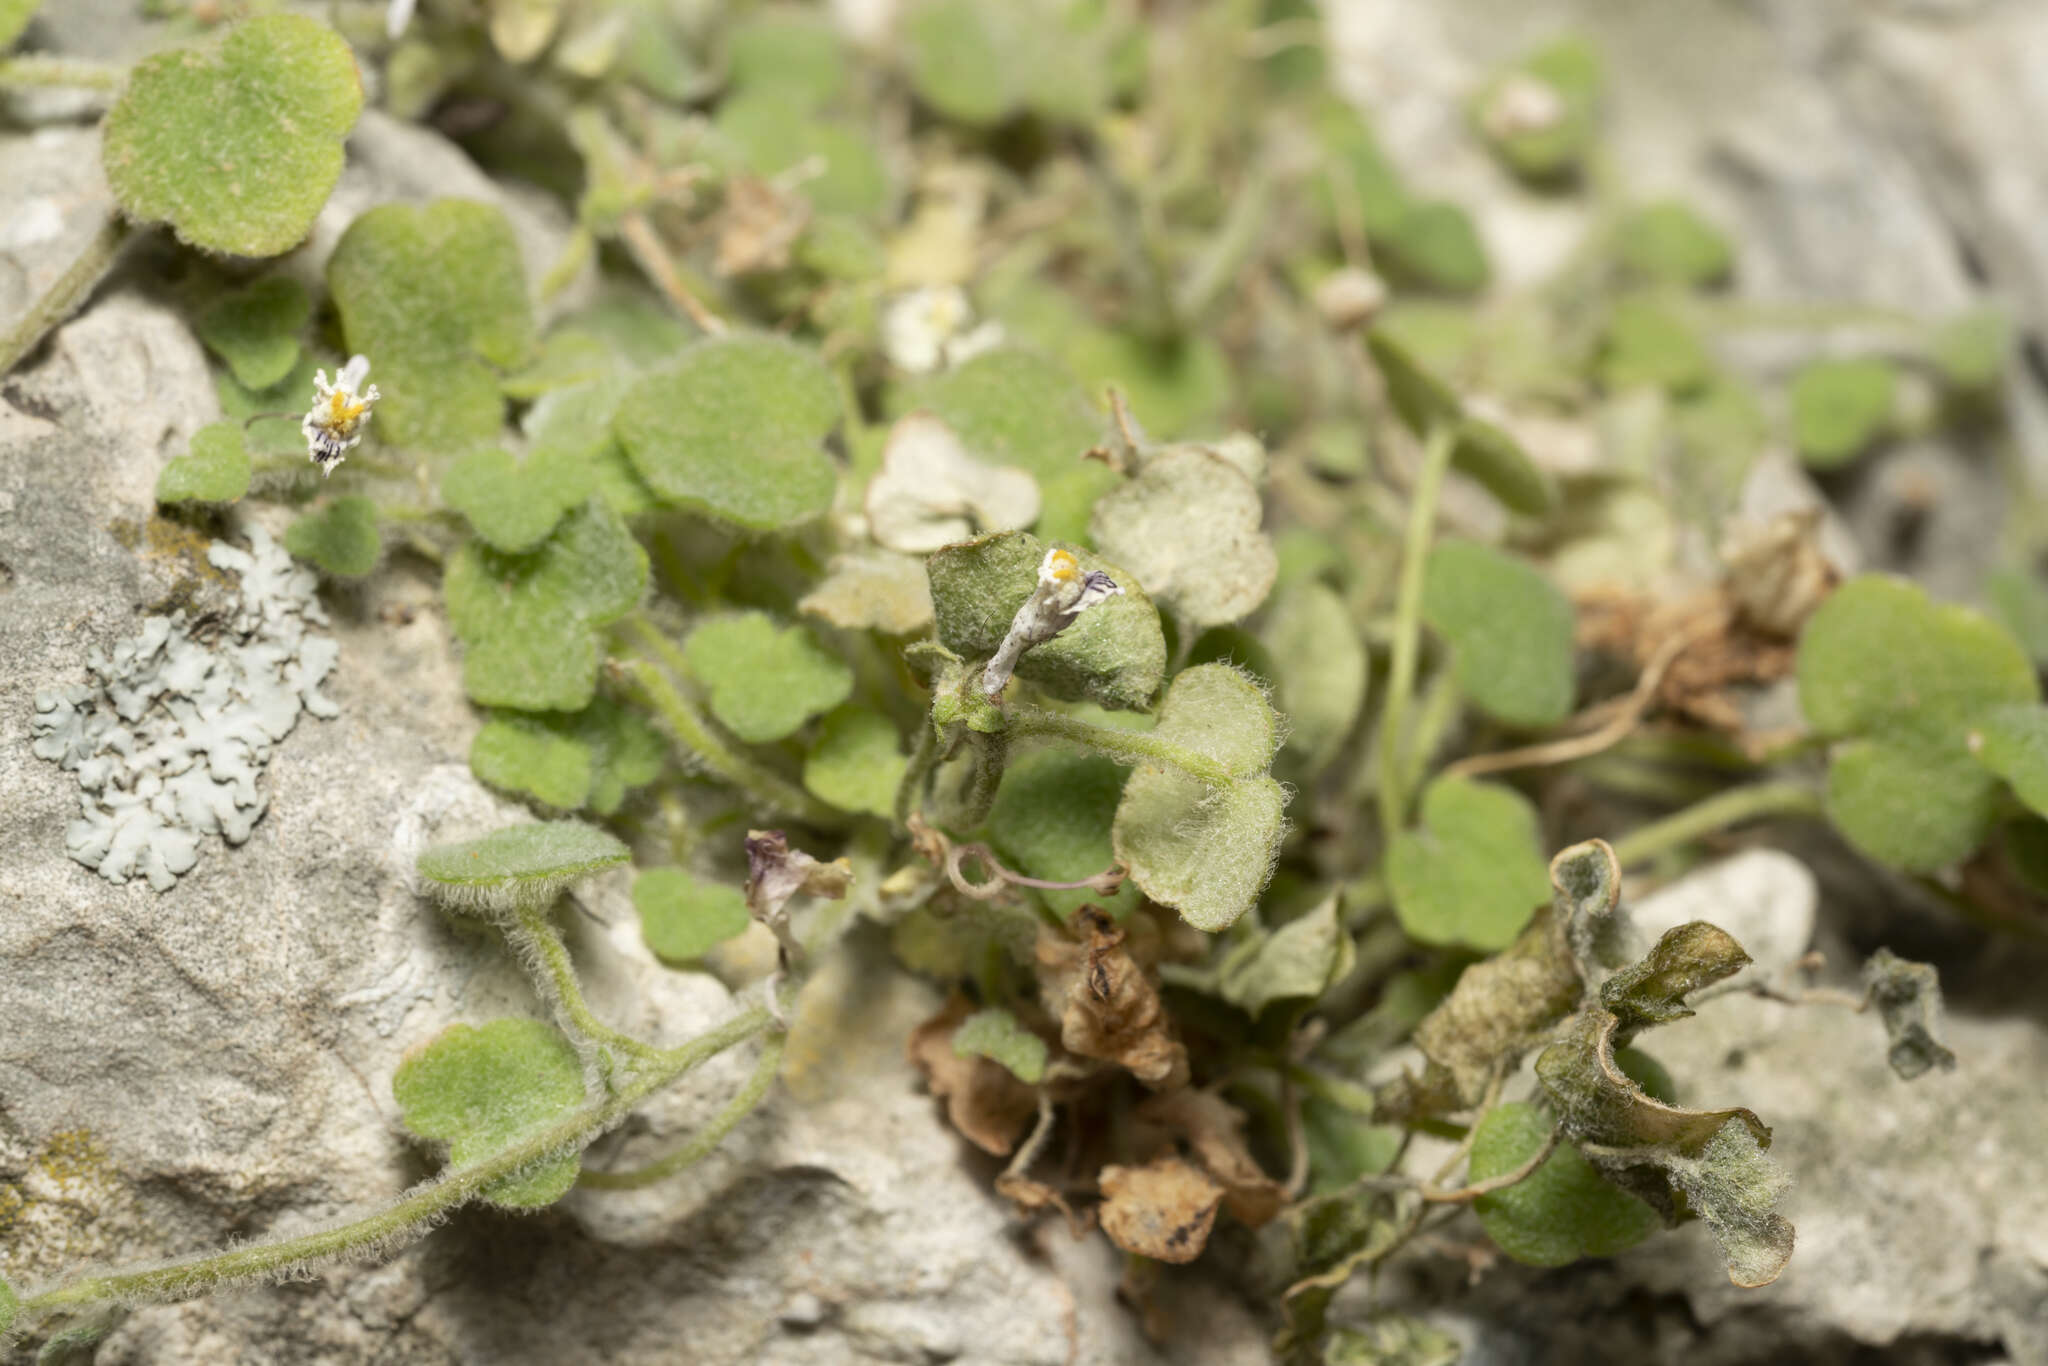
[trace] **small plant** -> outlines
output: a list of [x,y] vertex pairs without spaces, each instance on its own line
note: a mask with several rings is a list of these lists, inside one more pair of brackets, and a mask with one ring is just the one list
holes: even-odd
[[[1901,400],[1903,382],[1993,403],[2003,340],[1994,316],[1902,321],[1881,355],[1812,354],[1768,397],[1712,344],[1747,324],[1717,288],[1741,268],[1739,247],[1683,202],[1613,203],[1568,271],[1512,313],[1481,306],[1492,272],[1465,212],[1419,192],[1326,83],[1317,42],[1247,6],[912,0],[892,46],[859,54],[812,8],[744,5],[700,28],[605,4],[391,7],[390,27],[260,14],[116,72],[25,54],[0,61],[0,80],[106,87],[105,168],[124,215],[0,347],[6,369],[83,300],[135,232],[168,231],[210,283],[191,309],[227,414],[163,467],[156,498],[248,578],[242,644],[277,628],[254,584],[317,625],[313,582],[360,579],[397,555],[435,565],[477,723],[471,770],[543,818],[419,855],[426,894],[489,927],[529,975],[541,1013],[460,1025],[422,1041],[390,1082],[407,1130],[447,1163],[395,1203],[305,1235],[0,1290],[0,1335],[91,1333],[101,1306],[178,1299],[389,1250],[472,1201],[533,1210],[571,1189],[651,1185],[707,1154],[769,1094],[811,965],[859,933],[952,994],[909,1051],[964,1139],[1008,1162],[994,1187],[1026,1219],[1054,1211],[1130,1254],[1127,1299],[1234,1220],[1262,1241],[1278,1352],[1291,1361],[1448,1360],[1435,1329],[1390,1311],[1340,1316],[1335,1291],[1465,1208],[1506,1256],[1543,1267],[1617,1254],[1675,1223],[1703,1221],[1738,1286],[1767,1285],[1795,1253],[1766,1115],[1689,1107],[1639,1041],[1716,989],[1878,1011],[1900,1077],[1948,1066],[1932,969],[1879,952],[1851,996],[1788,982],[1729,984],[1749,954],[1709,922],[1634,937],[1624,879],[1672,876],[1738,824],[1824,820],[1864,856],[1987,920],[2047,890],[2048,728],[2035,653],[2002,621],[1877,574],[1840,581],[1809,516],[1736,526],[1737,492],[1773,439],[1830,471],[1928,418]],[[255,775],[335,658],[314,634],[243,669],[292,703],[274,735],[261,697],[152,736],[121,701],[177,667],[242,669],[177,616],[88,665],[96,684],[38,701],[36,753],[76,772],[92,803],[66,847],[105,876],[171,885],[212,833],[238,843],[265,808]],[[533,289],[506,215],[487,203],[377,204],[348,225],[313,291],[264,264],[302,241],[337,180],[369,67],[396,112],[514,80],[575,164],[529,177],[573,187],[574,233]],[[758,922],[778,946],[764,998],[695,1040],[664,1048],[606,1026],[586,1000],[554,917],[565,888],[625,866],[647,945],[685,972]],[[1573,39],[1511,64],[1473,93],[1471,127],[1511,175],[1578,194],[1601,147],[1599,54]],[[752,1078],[682,1148],[636,1172],[583,1167],[589,1144],[713,1055],[759,1040]],[[1626,405],[1647,434],[1588,474],[1523,434]],[[1675,592],[1668,545],[1681,525],[1723,545],[1723,572]],[[1796,689],[1804,730],[1766,731],[1748,705],[1768,689]],[[488,170],[528,175],[532,149],[478,139]],[[280,548],[234,509],[291,507]],[[2015,577],[2000,598],[2020,621],[2039,589]],[[1612,798],[1648,796],[1670,809],[1645,823]]]

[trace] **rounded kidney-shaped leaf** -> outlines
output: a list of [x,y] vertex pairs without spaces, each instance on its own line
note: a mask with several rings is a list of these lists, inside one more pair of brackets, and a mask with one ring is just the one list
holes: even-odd
[[[419,1137],[447,1142],[450,1163],[458,1168],[486,1160],[576,1109],[583,1099],[583,1072],[572,1046],[554,1027],[540,1020],[508,1016],[479,1027],[455,1024],[401,1064],[392,1080],[404,1127]],[[485,1186],[483,1198],[504,1208],[527,1209],[548,1205],[566,1193],[576,1180],[581,1155],[570,1153],[532,1165]]]
[[753,744],[771,742],[789,736],[811,718],[837,706],[850,695],[854,679],[849,665],[825,650],[802,625],[779,626],[764,613],[754,612],[704,622],[691,632],[684,645],[684,657],[693,676],[708,690],[711,711],[736,737]]
[[1424,620],[1452,645],[1454,673],[1461,690],[1481,711],[1505,724],[1529,728],[1553,725],[1568,714],[1574,694],[1574,620],[1569,600],[1539,571],[1520,558],[1481,544],[1454,540],[1441,543],[1430,552],[1426,573],[1422,609]]
[[269,276],[221,297],[201,314],[195,327],[202,341],[226,362],[238,382],[250,389],[262,389],[281,382],[295,367],[300,354],[300,337],[310,317],[310,301],[303,287],[287,276]]
[[641,920],[643,937],[650,950],[667,962],[682,963],[698,959],[717,945],[744,933],[751,922],[744,893],[738,887],[699,880],[679,868],[656,868],[643,873],[634,883],[632,898]]
[[[1016,756],[1006,765],[989,820],[991,842],[1006,862],[1029,877],[1071,883],[1108,870],[1116,857],[1109,834],[1130,769],[1107,757],[1047,748]],[[1140,899],[1136,888],[1128,882],[1110,897],[1085,888],[1071,891],[1041,890],[1036,893],[1063,920],[1084,904],[1097,904],[1118,920],[1135,908]]]
[[416,869],[437,897],[460,908],[489,911],[545,904],[570,883],[606,868],[626,863],[631,855],[622,843],[603,831],[573,820],[506,827],[476,840],[431,846],[419,855]]
[[374,505],[367,497],[351,495],[333,499],[320,511],[302,516],[287,529],[283,544],[294,555],[315,565],[328,575],[340,578],[362,578],[375,569],[381,550]]
[[1542,854],[1536,810],[1518,791],[1500,784],[1449,776],[1433,782],[1423,794],[1420,827],[1398,834],[1388,854],[1388,879],[1398,917],[1409,936],[1426,943],[1461,944],[1492,952],[1507,947],[1550,894],[1549,874]]
[[160,473],[155,492],[156,501],[162,505],[183,502],[230,503],[245,495],[251,481],[252,467],[240,423],[218,422],[202,428],[194,434],[188,454],[174,458]]
[[181,240],[203,249],[248,256],[271,256],[287,251],[303,239],[338,178],[344,161],[342,142],[361,110],[362,88],[349,46],[327,26],[297,14],[264,15],[234,27],[217,50],[183,48],[147,57],[134,68],[125,90],[104,122],[103,164],[116,197],[127,214],[146,222],[167,222]]
[[[1474,1209],[1487,1233],[1508,1257],[1526,1264],[1545,1267],[1562,1266],[1582,1258],[1611,1256],[1642,1241],[1659,1227],[1658,1216],[1647,1204],[1601,1178],[1574,1146],[1564,1142],[1525,1180],[1477,1200]],[[1474,1183],[1513,1172],[1536,1154],[1552,1129],[1553,1121],[1539,1108],[1521,1101],[1498,1105],[1481,1119],[1472,1149],[1469,1174]]]
[[1192,629],[1234,622],[1258,608],[1274,584],[1279,564],[1272,542],[1261,529],[1262,507],[1258,489],[1239,469],[1204,449],[1189,448],[1168,452],[1148,461],[1135,479],[1102,495],[1091,517],[1091,536],[1106,556],[1132,568],[1147,591]]
[[896,726],[884,714],[858,705],[846,705],[833,710],[822,719],[818,739],[805,759],[802,782],[813,795],[843,810],[887,817],[892,814],[896,791],[908,766]]

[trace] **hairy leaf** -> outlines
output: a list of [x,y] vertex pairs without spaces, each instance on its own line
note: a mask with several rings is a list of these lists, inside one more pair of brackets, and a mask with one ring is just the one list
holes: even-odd
[[473,451],[456,462],[442,479],[442,494],[450,506],[463,515],[481,538],[497,550],[515,553],[530,551],[546,539],[563,516],[596,490],[596,468],[558,445],[539,448],[522,463],[500,447]]
[[[1006,765],[988,823],[992,845],[1007,864],[1025,875],[1049,881],[1078,881],[1108,870],[1115,860],[1110,831],[1130,769],[1105,756],[1048,748],[1013,756]],[[1142,900],[1135,885],[1128,882],[1111,896],[1085,889],[1070,891],[1040,890],[1035,895],[1064,920],[1083,904],[1095,904],[1120,921]]]
[[[1540,1166],[1523,1181],[1475,1201],[1474,1210],[1487,1234],[1510,1257],[1527,1265],[1560,1267],[1582,1258],[1611,1256],[1646,1239],[1660,1224],[1656,1212],[1638,1198],[1606,1182],[1571,1143],[1560,1143]],[[1498,1105],[1481,1118],[1470,1157],[1469,1178],[1475,1183],[1513,1172],[1537,1153],[1556,1122],[1534,1105],[1517,1102]]]
[[216,422],[200,429],[193,436],[189,452],[170,461],[159,475],[155,492],[156,501],[161,504],[192,502],[224,504],[238,500],[248,491],[252,470],[240,423]]
[[1895,401],[1895,375],[1890,363],[1874,357],[1818,360],[1802,369],[1792,380],[1790,392],[1794,441],[1807,464],[1829,469],[1847,463],[1872,444],[1888,425]]
[[711,711],[735,736],[750,743],[766,743],[789,736],[811,718],[837,706],[850,695],[854,680],[849,665],[823,648],[806,628],[798,625],[779,626],[766,613],[752,612],[710,620],[693,629],[684,644],[684,656],[692,674],[708,691]]
[[[508,1016],[477,1027],[455,1024],[401,1062],[392,1083],[405,1127],[419,1137],[447,1142],[451,1165],[458,1168],[485,1160],[574,1110],[583,1100],[583,1073],[573,1047],[553,1026],[536,1019]],[[554,1156],[484,1187],[484,1199],[507,1209],[530,1209],[548,1205],[568,1192],[577,1175],[581,1156],[573,1152]]]
[[322,509],[299,517],[286,531],[282,542],[293,555],[314,564],[326,574],[337,578],[362,578],[375,568],[382,550],[374,505],[369,498],[359,495],[347,495],[329,500]]
[[908,766],[896,725],[879,712],[857,704],[847,704],[827,713],[821,721],[818,738],[804,761],[803,784],[813,795],[843,810],[889,818],[893,812],[895,794]]
[[1702,341],[1683,316],[1670,305],[1655,296],[1629,296],[1616,301],[1610,315],[1599,358],[1599,377],[1604,387],[1613,392],[1637,388],[1659,388],[1678,395],[1698,389],[1710,379],[1714,364]]
[[1222,998],[1256,1018],[1272,1002],[1318,997],[1349,970],[1355,950],[1338,914],[1335,896],[1276,930],[1244,940],[1223,959],[1218,987]]
[[686,963],[700,958],[717,945],[744,933],[752,922],[743,890],[735,886],[701,880],[676,867],[649,869],[634,880],[632,899],[640,918],[643,938],[651,951],[668,963]]
[[1146,590],[1191,630],[1236,621],[1258,608],[1272,588],[1279,567],[1272,543],[1261,529],[1262,501],[1251,480],[1229,463],[1199,448],[1185,448],[1149,459],[1135,479],[1104,494],[1096,503],[1090,522],[1091,536],[1104,555],[1133,569]]
[[1712,285],[1724,280],[1732,267],[1733,249],[1726,236],[1683,201],[1665,200],[1639,206],[1626,216],[1617,229],[1617,249],[1622,268],[1644,283],[1700,287]]
[[488,912],[549,902],[566,886],[592,873],[628,862],[631,854],[621,842],[603,831],[573,820],[507,826],[479,839],[431,846],[417,857],[417,870],[440,899],[459,908]]
[[985,1056],[1000,1064],[1025,1083],[1035,1085],[1044,1079],[1048,1055],[1047,1047],[1043,1039],[1023,1027],[1011,1012],[1000,1007],[989,1007],[969,1016],[954,1033],[951,1045],[958,1056]]
[[641,714],[600,697],[582,711],[573,714],[496,711],[488,718],[470,747],[470,765],[478,778],[494,786],[530,796],[547,805],[567,811],[585,807],[603,816],[616,811],[629,791],[653,781],[662,771],[668,749],[659,734]]
[[1865,964],[1863,978],[1873,1004],[1877,1005],[1890,1042],[1888,1060],[1896,1074],[1907,1081],[1918,1077],[1935,1067],[1951,1071],[1957,1063],[1954,1054],[1939,1041],[1944,1013],[1937,971],[1930,965],[1900,958],[1881,947]]
[[1317,773],[1331,761],[1352,730],[1364,706],[1368,684],[1369,663],[1362,636],[1341,596],[1322,582],[1306,580],[1281,588],[1258,632],[1275,663],[1277,704],[1287,723],[1286,751],[1299,759],[1308,774]]
[[1574,694],[1574,616],[1570,603],[1546,576],[1522,559],[1476,542],[1449,540],[1432,548],[1427,565],[1422,607],[1423,619],[1452,645],[1454,671],[1461,690],[1482,712],[1508,725],[1534,729],[1558,723],[1569,713]]
[[310,317],[311,305],[303,286],[286,275],[268,276],[219,297],[201,313],[195,329],[205,345],[226,362],[237,381],[250,389],[263,389],[284,379],[297,363],[301,351],[300,338]]
[[1550,892],[1534,807],[1512,787],[1449,776],[1432,782],[1422,796],[1420,826],[1398,835],[1388,854],[1388,879],[1398,917],[1410,936],[1427,943],[1460,944],[1491,951],[1509,946]]

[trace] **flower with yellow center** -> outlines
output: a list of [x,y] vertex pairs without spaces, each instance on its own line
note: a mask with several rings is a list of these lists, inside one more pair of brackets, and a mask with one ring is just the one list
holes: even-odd
[[376,385],[363,385],[369,370],[369,360],[357,354],[341,369],[332,385],[328,382],[324,369],[316,373],[314,403],[302,422],[302,432],[308,443],[310,457],[327,476],[361,440],[362,430],[371,418],[371,406],[381,397]]

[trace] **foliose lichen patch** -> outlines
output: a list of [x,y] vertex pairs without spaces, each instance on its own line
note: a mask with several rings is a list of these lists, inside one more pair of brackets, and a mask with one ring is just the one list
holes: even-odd
[[240,575],[240,598],[224,618],[180,613],[145,618],[140,633],[92,654],[86,662],[90,683],[37,693],[32,724],[35,754],[79,775],[82,816],[66,828],[66,853],[117,885],[141,875],[162,892],[196,864],[200,838],[216,833],[235,846],[245,841],[268,804],[257,783],[275,745],[293,730],[302,709],[324,719],[338,715],[337,705],[318,690],[338,658],[338,642],[312,628],[328,624],[315,592],[317,580],[259,527],[250,527],[248,551],[216,541],[206,554],[213,567]]

